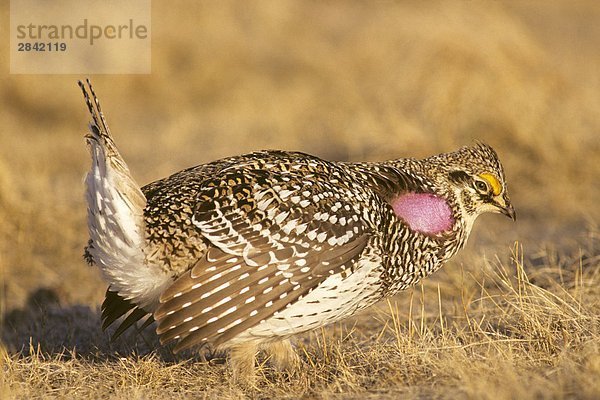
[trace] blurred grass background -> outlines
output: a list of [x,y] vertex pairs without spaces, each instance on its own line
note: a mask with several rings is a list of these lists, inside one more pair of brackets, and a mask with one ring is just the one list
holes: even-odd
[[[518,240],[531,255],[575,252],[583,243],[596,242],[600,209],[600,5],[596,0],[556,1],[428,1],[364,2],[360,1],[152,2],[152,75],[100,75],[91,77],[118,145],[140,185],[187,167],[222,157],[264,148],[298,150],[335,160],[377,160],[401,157],[422,157],[471,144],[477,138],[495,147],[505,166],[510,194],[519,216],[516,225],[498,216],[484,216],[476,225],[467,249],[433,279],[452,281],[462,266],[476,272],[481,255],[508,261],[513,241]],[[76,80],[85,76],[8,75],[8,42],[3,41],[0,50],[3,67],[0,88],[0,271],[2,308],[5,314],[24,307],[31,294],[48,288],[51,300],[66,305],[99,306],[105,288],[96,270],[85,265],[81,256],[87,237],[82,179],[90,164],[83,139],[89,119]],[[7,33],[8,7],[3,7],[1,32]]]
[[[515,226],[495,216],[485,216],[473,234],[505,247],[517,238],[525,244],[557,239],[566,242],[580,234],[600,217],[600,51],[600,7],[595,1],[509,2],[485,1],[394,2],[177,2],[153,4],[152,45],[152,75],[92,76],[118,144],[140,185],[186,167],[234,154],[265,148],[296,149],[334,160],[373,160],[401,157],[421,157],[470,144],[475,138],[495,146],[504,163],[512,197],[520,220]],[[7,62],[0,91],[0,204],[3,251],[1,260],[7,308],[22,304],[30,290],[41,286],[55,288],[67,301],[92,302],[100,298],[96,270],[85,268],[79,256],[86,237],[82,178],[90,163],[83,141],[88,116],[75,81],[83,76],[48,76],[6,75]],[[5,42],[2,59],[8,60]]]

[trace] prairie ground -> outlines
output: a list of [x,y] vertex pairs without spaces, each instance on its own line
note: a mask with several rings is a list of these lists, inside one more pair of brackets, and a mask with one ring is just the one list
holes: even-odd
[[[86,266],[81,255],[87,239],[82,179],[90,163],[83,139],[88,118],[76,81],[83,76],[8,75],[8,41],[0,44],[3,66],[0,94],[0,398],[117,398],[140,399],[185,398],[468,398],[479,399],[600,398],[600,99],[600,5],[595,1],[302,2],[154,2],[152,26],[152,74],[91,76],[118,145],[138,182],[144,184],[191,165],[262,148],[298,150],[335,160],[378,160],[401,157],[420,157],[458,148],[477,139],[491,144],[501,156],[518,218],[516,223],[492,214],[479,218],[467,248],[424,283],[345,321],[297,338],[304,366],[290,377],[260,364],[258,388],[246,391],[232,384],[222,354],[211,354],[207,361],[191,352],[176,356],[158,343],[153,331],[131,332],[113,343],[100,328],[99,308],[105,288],[96,269]],[[8,7],[2,7],[3,26],[8,23]]]

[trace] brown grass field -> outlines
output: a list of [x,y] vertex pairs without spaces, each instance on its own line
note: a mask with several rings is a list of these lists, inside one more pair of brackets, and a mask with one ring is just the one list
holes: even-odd
[[[493,145],[503,161],[518,222],[494,215],[483,216],[476,224],[467,248],[433,277],[354,318],[297,338],[303,368],[289,377],[260,364],[258,388],[246,391],[232,384],[222,354],[213,354],[208,361],[191,352],[176,356],[159,346],[152,330],[130,333],[113,343],[100,328],[99,309],[105,288],[97,270],[84,264],[81,253],[87,237],[82,179],[90,164],[83,137],[89,119],[76,80],[85,76],[8,75],[8,40],[0,44],[2,64],[0,98],[0,399],[65,398],[163,399],[172,398],[474,399],[600,399],[600,40],[600,4],[596,1],[507,1],[459,0],[438,2],[274,1],[256,2],[153,2],[152,75],[103,75],[91,76],[118,144],[137,181],[144,184],[178,170],[221,157],[263,148],[296,149],[334,160],[380,160],[399,157],[419,157],[454,149],[478,139]],[[9,21],[7,4],[2,10],[3,34]]]

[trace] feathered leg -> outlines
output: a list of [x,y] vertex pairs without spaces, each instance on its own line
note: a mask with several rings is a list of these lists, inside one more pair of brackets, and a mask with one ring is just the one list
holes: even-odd
[[247,387],[253,387],[256,381],[255,368],[255,362],[258,346],[256,342],[244,342],[246,343],[236,344],[230,348],[229,362],[233,375],[234,382]]
[[270,362],[276,369],[281,371],[292,372],[300,366],[300,358],[294,348],[289,339],[279,341],[271,342],[265,345],[264,344],[264,349],[268,356]]

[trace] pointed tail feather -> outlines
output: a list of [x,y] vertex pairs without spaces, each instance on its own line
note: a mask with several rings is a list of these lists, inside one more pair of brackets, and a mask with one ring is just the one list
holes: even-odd
[[102,330],[105,330],[112,324],[120,318],[126,315],[127,316],[119,325],[111,337],[111,340],[115,340],[130,327],[138,321],[147,316],[147,318],[139,329],[137,330],[142,331],[155,321],[152,315],[140,308],[130,301],[125,299],[109,289],[108,289],[101,309],[102,313]]
[[92,164],[85,181],[90,241],[86,249],[86,260],[98,266],[112,290],[124,299],[129,300],[138,307],[143,308],[158,304],[158,298],[162,289],[171,280],[159,266],[146,264],[144,249],[146,245],[144,211],[146,199],[140,188],[131,175],[128,167],[118,150],[112,137],[98,99],[89,80],[85,83],[78,81],[91,117],[89,131],[86,138],[92,158]]
[[[98,98],[89,79],[86,79],[86,84],[78,80],[78,84],[82,91],[88,109],[92,118],[89,125],[89,132],[86,136],[88,144],[93,147],[92,141],[96,142],[104,150],[106,158],[110,160],[113,167],[121,171],[124,175],[128,175],[129,179],[133,181],[128,167],[118,150],[116,146],[104,115]],[[142,191],[138,189],[139,195],[136,197],[143,197]],[[139,186],[133,182],[135,187]]]

